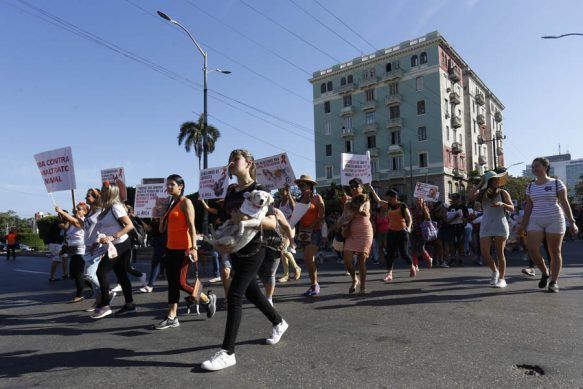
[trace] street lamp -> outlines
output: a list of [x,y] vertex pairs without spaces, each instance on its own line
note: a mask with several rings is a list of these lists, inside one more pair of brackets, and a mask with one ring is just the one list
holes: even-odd
[[[205,52],[190,32],[185,27],[175,20],[171,18],[166,14],[157,10],[157,14],[163,19],[181,28],[185,32],[195,45],[198,50],[204,58],[203,75],[204,73],[203,98],[203,127],[202,131],[203,145],[203,168],[208,169],[208,134],[207,127],[208,123],[207,100],[208,91],[207,82],[208,66],[207,68],[208,60],[207,52]],[[208,234],[208,213],[205,208],[203,226],[203,234]],[[232,72],[230,71],[217,68],[210,70],[225,74],[229,74]]]
[[583,36],[583,33],[568,33],[564,34],[556,36],[543,36],[540,38],[545,39],[558,39],[569,36]]

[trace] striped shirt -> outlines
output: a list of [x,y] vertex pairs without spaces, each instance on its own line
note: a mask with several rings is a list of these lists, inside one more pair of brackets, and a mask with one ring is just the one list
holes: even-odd
[[562,209],[559,205],[558,200],[558,194],[561,190],[565,190],[566,188],[562,181],[557,179],[549,179],[548,182],[540,185],[533,182],[528,185],[526,193],[529,196],[533,203],[532,216],[539,217],[555,217],[559,214],[562,215]]

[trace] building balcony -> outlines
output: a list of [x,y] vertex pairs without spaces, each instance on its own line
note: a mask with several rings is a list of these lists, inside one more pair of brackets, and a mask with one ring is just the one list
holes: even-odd
[[452,128],[456,129],[461,127],[462,125],[462,121],[461,117],[457,115],[453,115],[451,119],[451,124]]
[[501,122],[503,120],[502,113],[500,111],[496,111],[494,117],[494,118],[496,122]]
[[403,127],[403,119],[401,118],[396,118],[392,119],[389,119],[389,120],[386,127],[390,129],[391,128],[399,128]]
[[377,133],[378,129],[378,123],[374,122],[374,123],[365,124],[363,128],[363,132],[368,135],[373,135]]
[[479,165],[486,165],[487,163],[486,157],[482,156],[479,156],[478,161]]
[[369,111],[376,110],[376,100],[372,100],[370,101],[366,101],[363,103],[362,110],[365,111]]
[[496,130],[496,139],[500,140],[505,138],[504,137],[502,131],[503,130]]
[[373,78],[364,79],[360,80],[360,85],[358,85],[362,88],[365,88],[369,86],[371,86],[379,82],[377,77],[371,77]]
[[338,93],[341,94],[353,92],[357,87],[358,86],[354,83],[346,83],[345,85],[341,85],[338,89]]
[[342,128],[342,129],[341,133],[343,138],[350,138],[354,137],[355,134],[354,129],[350,128]]
[[389,95],[385,97],[385,105],[387,105],[400,104],[402,101],[402,97],[401,95],[397,93],[398,94]]
[[393,144],[395,145],[390,145],[388,149],[388,153],[392,155],[397,154],[401,154],[403,153],[403,149],[401,145],[397,144]]
[[457,142],[453,142],[451,148],[451,150],[452,154],[456,155],[461,153],[462,151],[462,146],[461,144]]
[[452,174],[454,178],[459,179],[463,179],[464,177],[464,173],[465,173],[463,169],[459,168],[455,168],[453,169],[452,170]]
[[396,80],[402,78],[404,73],[402,69],[398,68],[399,69],[394,69],[390,72],[386,72],[382,79],[383,81],[388,82]]
[[504,150],[502,146],[499,146],[496,151],[497,155],[500,156],[504,154]]
[[461,79],[461,72],[458,67],[454,66],[453,66],[448,69],[448,75],[450,80],[455,83],[459,82]]
[[347,106],[342,108],[340,112],[340,115],[343,116],[349,116],[354,114],[355,110],[353,106],[351,105],[352,106]]
[[485,98],[484,94],[480,93],[477,93],[475,96],[475,100],[478,105],[483,106],[485,103]]
[[370,155],[370,157],[378,157],[379,153],[378,148],[374,147],[375,148],[370,148],[368,151]]
[[477,121],[478,125],[482,125],[486,123],[485,118],[486,117],[482,114],[478,114],[477,117]]
[[459,94],[457,92],[453,92],[448,96],[450,96],[450,100],[451,104],[455,105],[459,105],[461,102]]

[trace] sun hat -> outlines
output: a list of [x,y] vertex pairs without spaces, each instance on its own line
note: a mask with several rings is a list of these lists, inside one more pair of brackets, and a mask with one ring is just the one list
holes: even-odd
[[304,182],[309,183],[315,186],[317,185],[317,183],[310,175],[304,174],[299,177],[301,178],[294,180],[295,184],[299,184],[300,182]]
[[489,180],[494,179],[499,179],[502,186],[506,184],[508,180],[508,172],[506,171],[502,173],[495,173],[497,172],[491,170],[484,173],[479,184],[478,183],[478,188],[479,190],[483,190],[487,188]]

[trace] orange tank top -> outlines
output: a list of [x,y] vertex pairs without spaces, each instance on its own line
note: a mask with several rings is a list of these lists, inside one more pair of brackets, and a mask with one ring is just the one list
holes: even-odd
[[184,198],[178,202],[178,203],[169,213],[167,217],[167,248],[173,250],[188,249],[193,246],[190,235],[186,216],[181,208]]
[[394,231],[401,231],[405,229],[407,225],[406,226],[406,221],[403,216],[403,212],[401,208],[403,205],[399,204],[396,209],[391,209],[390,205],[388,210],[389,226],[389,230]]
[[[318,209],[316,205],[314,204],[313,199],[310,201],[310,205],[307,211],[304,215],[300,220],[299,225],[300,223],[300,227],[310,227],[318,218]],[[314,230],[318,230],[322,227],[318,226],[314,226]]]
[[10,245],[15,245],[16,243],[16,239],[17,235],[14,233],[9,233],[7,236],[7,244]]

